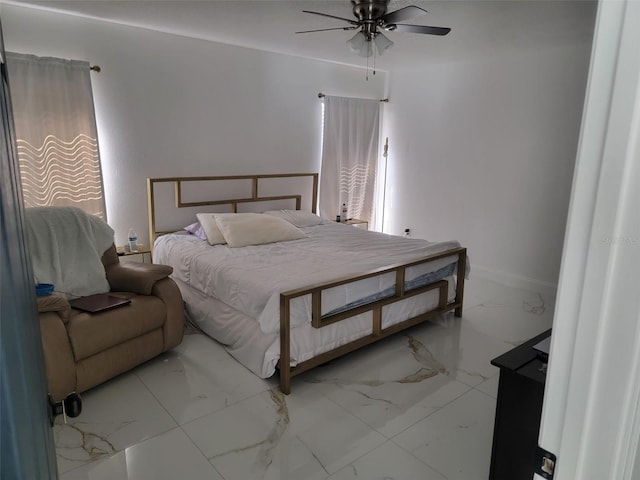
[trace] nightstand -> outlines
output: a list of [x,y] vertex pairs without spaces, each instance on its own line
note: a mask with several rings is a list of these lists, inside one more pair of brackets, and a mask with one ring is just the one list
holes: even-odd
[[348,220],[345,222],[347,225],[351,225],[357,228],[360,228],[364,230],[368,230],[368,223],[367,221],[353,218],[353,219]]
[[116,247],[117,253],[119,257],[120,262],[125,263],[133,262],[144,263],[152,263],[152,251],[143,245],[139,245],[139,249],[133,252],[124,250],[124,246]]

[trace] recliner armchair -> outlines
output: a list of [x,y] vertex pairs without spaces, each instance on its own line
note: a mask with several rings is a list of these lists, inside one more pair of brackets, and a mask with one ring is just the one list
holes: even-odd
[[[34,207],[25,210],[25,224],[36,281],[51,283],[61,292],[38,298],[38,309],[49,392],[55,401],[61,401],[71,392],[83,392],[132,368],[179,344],[184,332],[184,307],[180,291],[169,275],[174,271],[170,266],[138,263],[120,264],[113,241],[113,230],[102,220],[73,207]],[[107,291],[131,301],[128,305],[97,313],[86,313],[72,308],[65,295],[83,296]]]
[[[35,281],[52,285],[58,293],[38,298],[39,318],[49,392],[55,401],[63,400],[70,392],[83,392],[134,367],[179,344],[184,333],[184,310],[182,298],[177,285],[169,277],[173,268],[162,265],[130,263],[120,264],[113,241],[114,231],[105,221],[76,207],[33,207],[25,209],[25,224]],[[129,299],[130,304],[97,313],[88,313],[73,309],[67,299],[106,292]]]
[[83,392],[116,376],[180,344],[184,334],[184,316],[183,301],[178,288],[169,275],[173,272],[170,266],[135,263],[120,264],[115,248],[113,244],[101,257],[111,292],[116,296],[131,299],[130,305],[92,314],[72,309],[65,297],[56,294],[38,298],[39,318],[49,391],[55,401],[63,400],[70,392]]

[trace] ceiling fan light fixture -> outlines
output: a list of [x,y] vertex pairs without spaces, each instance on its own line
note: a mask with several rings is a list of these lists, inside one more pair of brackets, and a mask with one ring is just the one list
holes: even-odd
[[349,41],[348,39],[347,43],[351,52],[356,53],[362,56],[361,53],[363,49],[367,49],[366,42],[367,44],[367,39],[363,32],[359,30]]
[[395,44],[385,36],[382,33],[378,32],[373,40],[375,44],[379,55],[383,55],[385,51],[386,51]]

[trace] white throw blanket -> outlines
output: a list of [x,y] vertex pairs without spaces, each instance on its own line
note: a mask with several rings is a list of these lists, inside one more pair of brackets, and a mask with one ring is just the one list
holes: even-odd
[[56,291],[66,294],[70,298],[106,292],[110,290],[101,258],[103,254],[113,243],[114,232],[112,228],[99,218],[74,207],[37,207],[25,209],[26,229],[36,283],[52,283]]

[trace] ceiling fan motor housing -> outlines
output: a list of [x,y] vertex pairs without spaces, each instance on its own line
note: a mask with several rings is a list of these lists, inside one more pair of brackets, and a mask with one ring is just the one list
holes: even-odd
[[351,0],[353,7],[353,13],[362,25],[362,30],[368,41],[373,40],[377,33],[376,27],[381,20],[380,19],[387,11],[389,0]]
[[375,21],[384,15],[387,11],[389,0],[351,0],[354,15],[361,21]]

